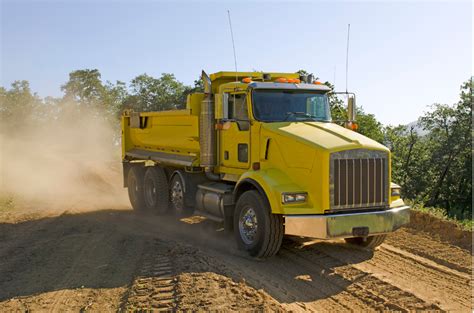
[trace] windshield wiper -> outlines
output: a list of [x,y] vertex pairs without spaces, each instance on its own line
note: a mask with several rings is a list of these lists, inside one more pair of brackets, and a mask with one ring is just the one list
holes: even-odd
[[305,112],[288,112],[286,113],[287,117],[283,120],[286,121],[288,121],[289,118],[293,116],[301,116],[310,118],[314,119],[318,119],[316,118],[318,117]]

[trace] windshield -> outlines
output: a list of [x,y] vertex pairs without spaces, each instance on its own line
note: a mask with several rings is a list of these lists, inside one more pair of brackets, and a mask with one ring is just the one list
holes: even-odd
[[253,106],[254,116],[257,120],[267,122],[298,121],[330,121],[331,119],[328,100],[326,95],[312,91],[288,90],[257,90],[253,91]]

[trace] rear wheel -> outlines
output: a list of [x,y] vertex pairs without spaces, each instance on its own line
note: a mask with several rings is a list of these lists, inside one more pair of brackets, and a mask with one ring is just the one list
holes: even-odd
[[144,201],[147,212],[158,214],[163,214],[168,210],[169,200],[167,177],[163,168],[156,166],[146,168],[144,180]]
[[170,184],[170,201],[172,210],[177,216],[181,217],[186,216],[191,214],[193,210],[189,204],[186,197],[186,192],[187,192],[185,184],[180,174],[176,173],[173,177]]
[[144,172],[145,172],[143,167],[136,166],[132,166],[128,172],[127,180],[128,192],[129,198],[133,209],[138,213],[143,213],[145,210],[145,203],[143,189]]
[[251,256],[259,258],[267,258],[273,256],[279,251],[284,233],[283,224],[283,219],[281,215],[272,214],[267,201],[255,190],[244,192],[237,202],[234,214],[234,232],[238,245],[249,253]]
[[382,244],[386,237],[386,235],[374,235],[376,236],[363,237],[345,238],[345,241],[350,244],[370,249],[373,249]]

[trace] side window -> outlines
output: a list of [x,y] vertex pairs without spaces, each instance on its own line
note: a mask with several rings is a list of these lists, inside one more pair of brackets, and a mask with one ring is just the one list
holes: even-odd
[[228,115],[229,119],[248,120],[248,114],[246,100],[246,95],[244,94],[231,94],[228,98]]
[[249,130],[250,125],[249,121],[248,114],[246,99],[246,94],[229,94],[225,93],[223,99],[223,112],[224,118],[235,119],[238,126],[239,130],[244,131]]

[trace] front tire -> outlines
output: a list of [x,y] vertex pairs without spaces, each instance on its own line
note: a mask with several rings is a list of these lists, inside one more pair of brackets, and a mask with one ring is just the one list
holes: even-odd
[[167,178],[165,172],[163,168],[156,166],[146,168],[144,180],[144,201],[146,210],[151,213],[158,214],[165,214],[168,210],[169,202],[169,198]]
[[387,235],[374,235],[376,236],[363,237],[345,238],[345,241],[350,244],[357,246],[363,247],[369,249],[374,249],[378,246],[382,244],[385,239]]
[[252,256],[258,258],[268,258],[276,254],[279,250],[281,245],[284,232],[283,219],[281,215],[272,214],[267,200],[256,190],[252,190],[244,192],[237,202],[234,214],[234,233],[239,247],[247,251]]

